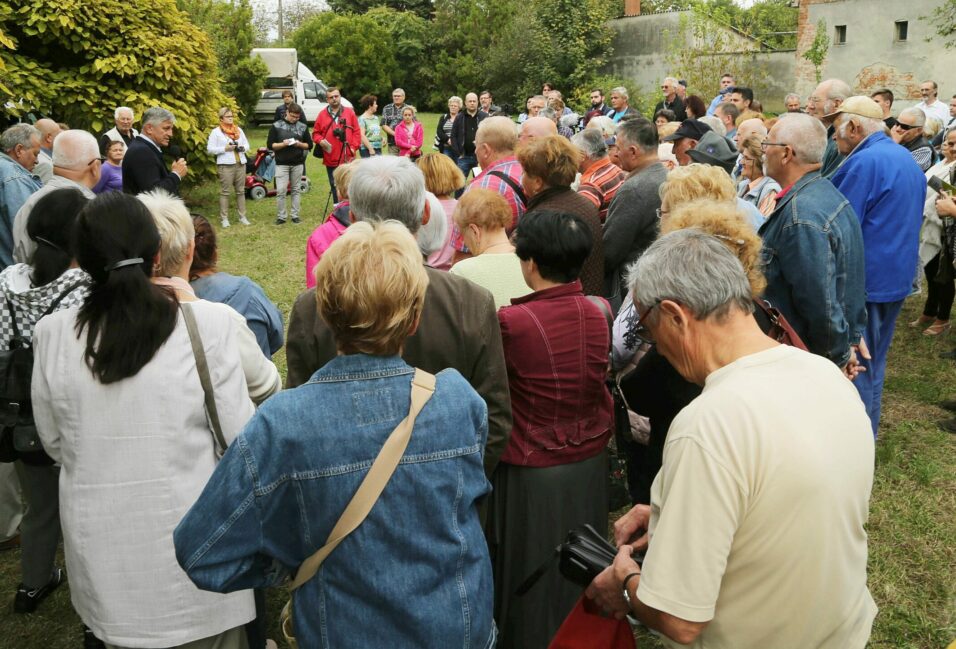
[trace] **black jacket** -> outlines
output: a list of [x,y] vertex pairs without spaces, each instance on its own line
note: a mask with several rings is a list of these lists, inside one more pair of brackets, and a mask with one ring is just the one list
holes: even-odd
[[[465,126],[468,116],[466,111],[462,110],[456,118],[452,126],[451,143],[452,148],[458,156],[465,155]],[[489,117],[489,114],[479,109],[476,114],[477,123],[480,124],[485,118]]]
[[162,189],[178,197],[181,179],[167,168],[162,155],[158,148],[144,139],[145,136],[140,135],[133,139],[129,145],[122,163],[123,179],[123,189],[125,193],[137,194],[155,189]]
[[681,122],[687,119],[686,109],[682,100],[679,96],[675,96],[674,101],[668,105],[665,101],[658,102],[654,110],[655,115],[660,109],[665,109],[673,111],[676,117],[676,121]]
[[279,121],[274,122],[268,134],[266,147],[271,150],[274,143],[281,142],[289,138],[293,138],[309,145],[309,149],[293,148],[288,147],[275,151],[275,161],[277,165],[298,165],[304,163],[307,155],[313,144],[307,125],[300,120],[293,124],[283,119]]

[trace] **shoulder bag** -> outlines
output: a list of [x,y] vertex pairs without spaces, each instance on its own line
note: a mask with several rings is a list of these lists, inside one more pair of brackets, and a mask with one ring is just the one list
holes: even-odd
[[183,314],[186,327],[190,340],[197,370],[204,394],[205,408],[213,437],[215,451],[217,458],[221,458],[225,452],[227,445],[221,427],[208,365],[201,336],[191,306],[187,303],[180,302],[180,308]]

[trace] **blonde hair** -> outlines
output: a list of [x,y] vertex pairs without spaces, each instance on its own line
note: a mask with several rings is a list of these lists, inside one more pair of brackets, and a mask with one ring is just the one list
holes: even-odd
[[765,118],[764,114],[751,110],[742,111],[735,121],[735,126],[738,127],[745,121],[752,119],[759,119],[762,123]]
[[757,297],[763,294],[767,283],[762,271],[762,260],[761,255],[762,241],[735,203],[714,201],[709,199],[700,199],[681,204],[677,209],[671,211],[669,216],[661,222],[661,234],[692,228],[714,236],[731,250],[740,261],[748,278],[753,296]]
[[746,151],[748,153],[754,158],[754,164],[759,166],[762,171],[763,159],[763,151],[761,146],[762,140],[759,136],[754,135],[745,139],[740,145],[740,150],[741,154]]
[[510,118],[502,116],[487,117],[479,124],[475,138],[475,145],[486,144],[497,153],[513,152],[517,144],[517,126]]
[[448,156],[441,153],[434,152],[425,154],[418,160],[418,166],[424,176],[426,190],[440,197],[452,195],[456,191],[465,185],[465,177],[459,168]]
[[493,231],[510,227],[513,221],[513,213],[506,199],[496,192],[488,189],[474,188],[464,194],[457,204],[453,217],[456,224],[460,230],[464,230],[468,225],[473,224],[484,230]]
[[658,135],[659,139],[666,137],[673,134],[679,128],[681,123],[676,121],[674,122],[669,122],[656,128],[658,129]]
[[402,107],[401,114],[403,117],[406,111],[411,111],[413,118],[417,115],[417,109],[413,105],[407,104]]
[[416,240],[404,225],[396,221],[360,222],[353,224],[327,250],[315,268],[317,311],[332,331],[338,350],[344,353],[362,353],[379,356],[397,355],[422,312],[428,280]]
[[340,198],[341,199],[348,199],[349,195],[348,190],[351,178],[357,162],[353,162],[342,164],[335,168],[333,172],[333,180]]
[[523,173],[542,180],[550,187],[561,187],[570,186],[576,177],[582,156],[582,152],[578,149],[565,137],[558,135],[552,135],[541,138],[536,138],[525,143],[518,149],[517,158],[522,168]]
[[662,203],[668,205],[669,211],[673,211],[676,207],[698,199],[709,199],[715,201],[731,202],[735,201],[736,193],[733,183],[728,174],[720,167],[697,163],[693,163],[689,165],[678,167],[668,172],[665,182],[661,185],[660,192]]
[[154,190],[137,195],[136,199],[143,203],[151,215],[160,235],[160,261],[156,275],[161,276],[173,276],[185,262],[190,244],[194,241],[195,231],[192,218],[183,201],[163,190]]
[[615,135],[617,124],[609,117],[603,115],[599,115],[592,118],[588,123],[587,128],[599,129],[606,140]]

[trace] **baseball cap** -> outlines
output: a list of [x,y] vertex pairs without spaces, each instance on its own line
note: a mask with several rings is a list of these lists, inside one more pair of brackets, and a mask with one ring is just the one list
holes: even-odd
[[712,130],[708,125],[695,119],[689,119],[683,121],[676,131],[672,134],[663,138],[661,142],[671,142],[686,138],[690,138],[696,140],[700,140],[703,135]]
[[843,113],[857,115],[874,119],[883,119],[883,111],[875,101],[869,97],[863,96],[854,96],[846,99],[841,104],[835,111],[825,116],[825,118],[835,118],[838,114]]

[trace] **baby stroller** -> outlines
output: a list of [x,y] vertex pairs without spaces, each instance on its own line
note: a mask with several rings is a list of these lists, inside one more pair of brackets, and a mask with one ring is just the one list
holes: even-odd
[[[274,152],[265,147],[259,147],[254,158],[250,156],[247,160],[246,166],[247,174],[245,184],[246,195],[253,200],[260,200],[277,194],[274,184],[275,170]],[[311,182],[304,173],[299,182],[299,193],[304,194],[311,190]],[[266,183],[272,183],[271,187]]]

